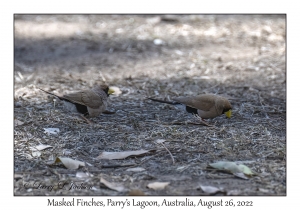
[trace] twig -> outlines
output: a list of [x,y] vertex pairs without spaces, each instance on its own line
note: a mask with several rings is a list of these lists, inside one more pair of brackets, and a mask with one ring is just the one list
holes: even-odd
[[206,90],[212,89],[220,85],[218,84],[215,85],[211,87],[209,87],[201,91],[203,92],[208,91]]
[[168,149],[163,143],[162,141],[161,143],[166,150],[167,150],[171,157],[173,162],[174,165],[175,163],[175,162],[174,158],[172,154]]
[[35,171],[20,171],[14,172],[15,176],[17,174],[23,175],[24,174],[30,174],[39,175],[43,175],[47,172],[46,168],[45,170]]
[[56,170],[53,169],[48,167],[47,170],[58,177],[59,179],[61,177],[61,173]]
[[152,158],[156,156],[158,156],[158,154],[154,154],[156,155],[151,156],[148,158],[144,160],[143,160],[139,163],[136,165],[140,165],[144,163]]

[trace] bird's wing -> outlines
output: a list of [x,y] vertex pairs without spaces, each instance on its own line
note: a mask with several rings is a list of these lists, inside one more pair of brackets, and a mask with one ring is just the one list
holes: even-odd
[[184,104],[187,106],[198,109],[205,111],[209,111],[214,105],[215,107],[215,98],[213,97],[208,97],[205,95],[198,95],[200,96],[182,97],[174,98],[173,100],[180,103]]
[[37,88],[46,93],[54,96],[57,97],[62,100],[64,98],[62,96],[49,92],[40,88]]
[[89,107],[95,109],[99,108],[103,103],[103,98],[98,95],[92,91],[90,90],[85,90],[77,92],[68,94],[63,96],[66,99],[72,102],[84,105]]

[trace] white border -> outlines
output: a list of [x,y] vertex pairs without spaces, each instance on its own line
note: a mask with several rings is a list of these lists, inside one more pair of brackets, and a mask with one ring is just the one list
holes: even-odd
[[[298,5],[285,1],[261,1],[253,0],[242,1],[238,0],[230,1],[192,1],[188,0],[182,1],[160,1],[156,0],[146,1],[87,1],[63,1],[59,0],[45,1],[17,1],[2,2],[1,11],[1,67],[1,107],[3,107],[1,121],[1,155],[2,159],[1,172],[1,206],[26,207],[33,209],[38,209],[47,205],[47,199],[60,199],[63,197],[13,197],[13,131],[13,121],[12,117],[13,111],[13,14],[16,13],[153,13],[263,13],[287,13],[287,42],[288,46],[287,67],[288,95],[287,106],[287,117],[288,121],[287,136],[287,156],[288,160],[287,185],[287,197],[229,197],[237,200],[253,200],[255,205],[252,209],[274,208],[285,208],[289,206],[298,206],[298,198],[299,176],[298,155],[299,152],[298,141],[299,143],[298,122],[295,117],[299,114],[298,108],[300,68],[299,67],[299,18]],[[136,197],[142,200],[149,199],[162,201],[165,198],[169,198],[170,200],[183,199],[184,197]],[[214,200],[218,200],[222,197],[202,197],[203,199]],[[108,199],[108,197],[95,197],[95,199],[102,200]],[[82,197],[82,199],[88,200],[92,197]],[[122,199],[125,197],[111,197],[115,199]],[[199,199],[199,197],[188,197],[191,199]],[[222,199],[230,199],[227,196]],[[144,209],[155,209],[148,207]],[[73,197],[67,197],[68,200]]]

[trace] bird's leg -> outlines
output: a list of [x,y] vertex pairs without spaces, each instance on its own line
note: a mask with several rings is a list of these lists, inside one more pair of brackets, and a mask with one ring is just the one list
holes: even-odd
[[92,124],[94,123],[88,119],[83,115],[80,115],[87,123],[91,125]]
[[213,126],[204,121],[204,119],[203,119],[197,114],[196,114],[193,116],[203,124],[207,126]]

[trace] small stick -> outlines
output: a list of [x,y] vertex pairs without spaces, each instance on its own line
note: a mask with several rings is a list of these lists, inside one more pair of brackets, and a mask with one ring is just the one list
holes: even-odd
[[154,154],[156,155],[151,156],[148,158],[144,160],[143,160],[139,163],[136,165],[141,165],[142,164],[154,157],[158,155],[159,154]]
[[174,165],[175,163],[175,162],[174,158],[172,154],[168,149],[163,143],[162,141],[161,143],[166,150],[167,150],[171,157],[173,162]]

